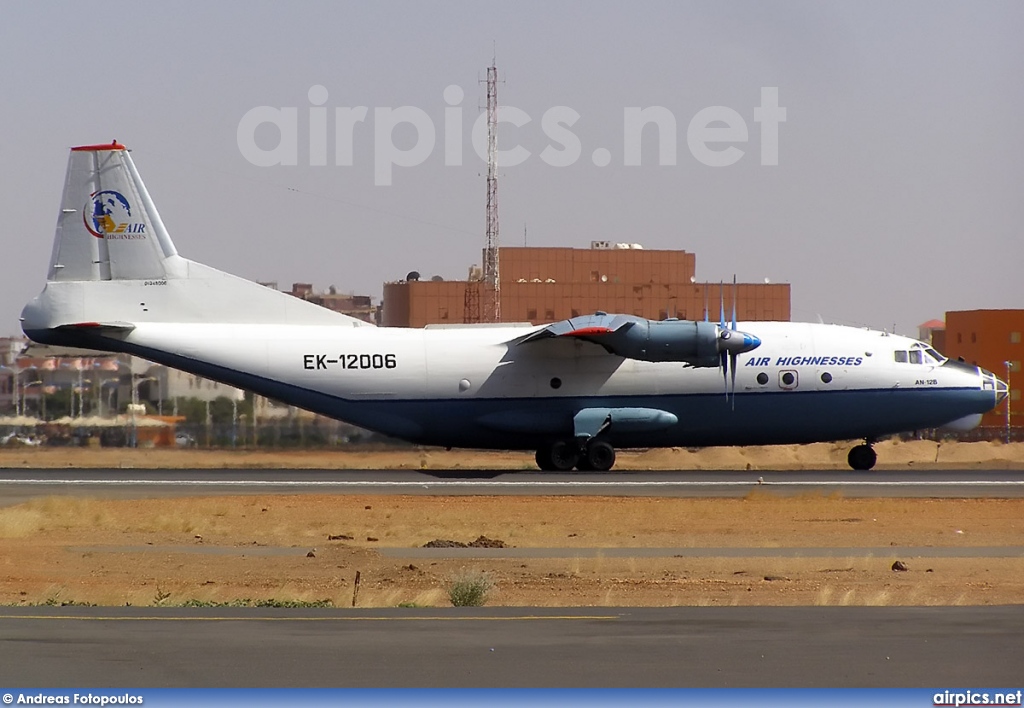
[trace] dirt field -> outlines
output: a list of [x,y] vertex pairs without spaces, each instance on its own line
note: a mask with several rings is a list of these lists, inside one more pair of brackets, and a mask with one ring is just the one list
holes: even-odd
[[[461,573],[486,573],[495,585],[487,604],[546,606],[624,605],[999,604],[1024,602],[1024,558],[971,557],[971,546],[1020,546],[1024,529],[1024,500],[894,500],[809,496],[786,499],[758,493],[745,499],[693,499],[344,496],[253,496],[132,501],[46,497],[0,511],[0,604],[77,603],[150,605],[249,600],[330,601],[336,605],[351,606],[356,572],[361,574],[358,606],[448,605],[447,587]],[[482,535],[522,549],[568,548],[563,557],[469,560],[383,556],[378,549],[413,549],[435,539],[469,542]],[[721,548],[878,548],[871,557],[732,557],[713,549],[699,557],[611,557],[608,548]],[[948,547],[964,549],[963,558],[916,558],[901,547]],[[905,573],[890,570],[895,559],[908,564]]]
[[[952,500],[848,499],[837,496],[778,497],[760,491],[742,499],[702,499],[574,497],[239,496],[135,501],[48,497],[0,510],[0,604],[71,603],[173,605],[189,602],[296,601],[351,606],[359,572],[358,607],[449,605],[447,590],[458,576],[483,573],[494,584],[486,604],[533,606],[1005,604],[1024,602],[1024,558],[978,557],[972,547],[1024,547],[1024,500]],[[4,449],[0,453],[0,467],[498,468],[533,469],[527,454],[421,451],[379,453],[174,451]],[[622,469],[757,469],[844,468],[844,446],[815,445],[802,447],[655,451],[622,455]],[[913,443],[879,444],[879,457],[887,467],[1023,468],[1024,445]],[[402,557],[402,549],[416,549],[435,539],[469,542],[481,535],[536,554],[516,559],[452,559],[442,550],[428,558]],[[874,549],[833,557],[785,557],[788,548]],[[611,549],[689,549],[704,549],[694,558],[667,550],[646,558],[637,550],[619,558]],[[905,548],[962,548],[951,557],[917,557]],[[780,549],[777,556],[755,557],[721,549]],[[907,564],[906,572],[890,569],[897,559]],[[561,548],[556,558],[541,556]]]

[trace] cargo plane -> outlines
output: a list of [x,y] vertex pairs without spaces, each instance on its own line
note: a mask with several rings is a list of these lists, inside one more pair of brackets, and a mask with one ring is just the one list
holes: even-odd
[[[720,304],[718,321],[650,320],[634,316],[600,312],[549,324],[482,324],[416,329],[376,327],[180,256],[127,149],[117,143],[72,147],[47,279],[43,291],[24,308],[21,320],[24,333],[36,342],[131,354],[413,443],[450,447],[533,450],[541,470],[609,470],[614,465],[617,449],[680,446],[759,445],[859,439],[847,458],[852,469],[870,470],[877,460],[871,444],[890,434],[945,426],[967,430],[1007,395],[1006,384],[988,371],[946,358],[923,342],[885,332],[834,325],[786,322],[736,322]],[[243,254],[249,243],[238,233],[238,253]]]

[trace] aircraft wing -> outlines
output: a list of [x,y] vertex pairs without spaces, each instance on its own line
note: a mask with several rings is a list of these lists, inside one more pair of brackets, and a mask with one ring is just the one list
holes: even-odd
[[596,314],[573,318],[554,323],[517,340],[520,345],[541,340],[562,337],[571,337],[593,342],[608,347],[600,341],[608,335],[624,334],[637,323],[641,318],[619,315],[610,315],[606,313],[600,312]]

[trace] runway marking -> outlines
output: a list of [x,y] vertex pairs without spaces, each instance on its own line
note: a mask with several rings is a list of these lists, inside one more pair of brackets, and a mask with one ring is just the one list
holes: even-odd
[[[91,621],[198,621],[202,622],[231,621],[264,622],[294,621],[307,622],[330,621],[440,621],[451,622],[474,621],[531,621],[554,620],[560,621],[575,620],[612,620],[621,619],[620,615],[523,615],[503,617],[486,617],[402,616],[318,617],[302,616],[292,617],[196,616],[173,617],[156,615],[138,616],[90,616],[68,615],[0,615],[0,623],[7,619],[22,620],[68,620]],[[240,608],[250,610],[263,608]]]
[[693,487],[831,487],[854,486],[883,487],[947,487],[951,486],[1024,487],[1024,480],[867,480],[863,479],[806,481],[788,480],[759,482],[755,480],[718,480],[710,481],[688,480],[550,481],[448,480],[423,482],[419,481],[369,480],[209,480],[127,479],[123,480],[105,479],[74,479],[40,478],[20,479],[0,478],[0,484],[51,486],[184,486],[211,487],[347,487],[442,488],[465,487],[521,488],[552,487],[636,487],[640,488]]

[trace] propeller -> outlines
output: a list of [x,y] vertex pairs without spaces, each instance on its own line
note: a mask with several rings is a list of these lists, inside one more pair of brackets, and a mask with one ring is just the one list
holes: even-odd
[[736,377],[739,354],[751,351],[760,345],[760,339],[754,335],[739,331],[737,327],[736,311],[737,295],[737,287],[736,278],[734,274],[732,302],[732,313],[731,328],[726,328],[724,304],[724,282],[720,282],[720,319],[719,326],[718,347],[720,358],[720,367],[723,373],[723,384],[727,401],[730,397],[730,390],[729,381],[731,377],[731,400],[733,409],[735,409],[735,399]]

